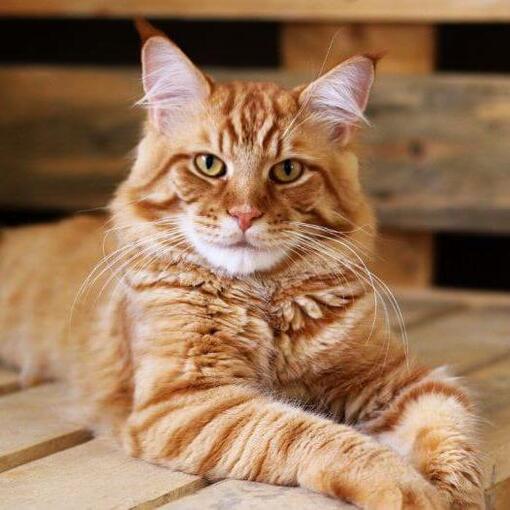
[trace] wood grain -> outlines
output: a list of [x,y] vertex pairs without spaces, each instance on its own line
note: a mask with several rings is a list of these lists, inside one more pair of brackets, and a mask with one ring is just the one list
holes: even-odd
[[[505,493],[503,489],[504,483],[510,479],[510,355],[502,356],[500,360],[489,364],[479,369],[473,370],[466,374],[467,381],[474,391],[478,402],[483,420],[482,425],[484,433],[484,446],[488,454],[487,471],[487,486],[494,489],[488,492],[501,499]],[[510,498],[506,501],[510,505]]]
[[399,231],[392,229],[382,229],[378,237],[376,247],[376,254],[370,265],[370,269],[387,284],[403,287],[426,287],[430,285],[433,278],[434,246],[434,237],[432,233],[425,232]]
[[67,422],[62,418],[60,406],[62,402],[64,394],[63,388],[59,385],[48,384],[0,397],[0,472],[7,470],[19,465],[55,453],[90,439],[90,433],[77,425]]
[[358,24],[320,23],[299,22],[282,24],[280,41],[282,66],[287,69],[305,71],[314,75],[330,68],[341,60],[357,54],[384,54],[383,58],[377,63],[377,74],[427,74],[435,68],[435,27],[431,25],[417,24],[412,25],[402,24],[378,24],[374,23]]
[[510,133],[510,89],[505,78],[489,77],[463,77],[453,75],[449,76],[414,77],[381,79],[375,89],[369,114],[374,127],[366,132],[371,152],[366,159],[364,179],[377,202],[382,223],[402,228],[507,231],[510,218],[510,171],[508,165],[510,150],[506,141]]
[[230,480],[226,480],[206,488],[193,495],[161,507],[161,510],[277,510],[285,509],[300,510],[314,509],[327,510],[355,510],[355,507],[334,499],[300,488],[281,487],[252,482]]
[[510,356],[510,344],[509,325],[510,309],[471,308],[441,317],[433,318],[412,329],[409,334],[410,350],[421,360],[434,366],[449,365],[453,367],[455,373],[462,374],[484,367],[499,360],[503,356]]
[[116,509],[149,510],[193,492],[204,486],[206,482],[198,477],[176,472],[128,457],[125,453],[118,451],[110,441],[95,439],[84,444],[16,468],[1,474],[0,479],[1,507],[21,509],[84,510],[107,510]]
[[187,19],[194,18],[308,20],[336,21],[421,22],[501,22],[510,20],[510,6],[506,0],[472,0],[460,4],[454,0],[428,0],[424,2],[416,2],[412,0],[365,0],[361,3],[349,0],[261,0],[256,1],[244,0],[126,0],[115,2],[104,0],[3,0],[0,4],[0,14],[4,16],[57,16],[130,17],[135,15],[154,16],[162,16]]
[[[405,327],[412,335],[412,329],[428,322],[428,321],[456,313],[466,308],[457,303],[445,303],[426,300],[422,301],[403,300],[399,300],[399,304],[404,320]],[[399,322],[395,314],[391,314],[391,325],[398,335],[400,328]]]
[[498,309],[505,309],[510,310],[510,292],[503,292],[476,290],[462,290],[451,288],[439,288],[437,287],[428,289],[402,288],[397,287],[394,292],[401,303],[414,304],[435,304],[449,306],[466,307],[464,306]]
[[[365,184],[373,198],[383,226],[411,230],[459,230],[510,233],[510,146],[507,142],[510,135],[510,79],[501,77],[451,76],[395,77],[381,76],[375,89],[369,115],[374,127],[365,130],[365,138],[369,148],[362,157],[362,172]],[[3,172],[0,190],[0,206],[10,208],[50,208],[74,210],[103,206],[130,166],[130,151],[137,141],[143,112],[131,106],[140,94],[137,71],[125,69],[110,70],[87,68],[74,69],[9,67],[0,70],[0,99],[3,109],[0,119],[0,164]],[[275,79],[288,85],[307,79],[303,74],[255,71],[234,73],[216,71],[216,75],[226,79],[234,74],[240,78]]]

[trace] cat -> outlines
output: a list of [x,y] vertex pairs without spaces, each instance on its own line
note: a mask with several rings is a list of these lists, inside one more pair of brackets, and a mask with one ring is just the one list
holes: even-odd
[[365,268],[374,245],[375,218],[359,183],[355,136],[362,124],[375,70],[374,58],[359,55],[344,61],[309,84],[289,90],[272,83],[242,82],[217,83],[199,70],[167,36],[143,24],[142,75],[148,116],[132,170],[110,203],[110,223],[100,216],[78,216],[55,224],[4,230],[0,243],[0,357],[21,369],[21,380],[26,386],[49,378],[64,378],[72,390],[72,398],[92,429],[112,434],[129,455],[213,480],[231,478],[308,488],[368,509],[476,509],[484,508],[476,410],[465,388],[444,369],[428,369],[409,356],[403,342],[389,333],[380,296],[385,286]]

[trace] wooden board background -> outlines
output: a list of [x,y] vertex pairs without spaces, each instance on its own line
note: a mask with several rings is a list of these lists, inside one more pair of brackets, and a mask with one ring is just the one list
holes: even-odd
[[89,16],[112,17],[141,15],[148,16],[164,16],[178,18],[268,19],[326,21],[411,21],[443,22],[448,21],[467,22],[510,21],[510,5],[507,0],[467,0],[460,2],[456,0],[429,0],[422,2],[411,0],[364,0],[360,3],[349,0],[164,0],[124,0],[120,1],[98,0],[3,0],[0,4],[0,15],[9,16]]
[[[382,225],[389,227],[431,230],[460,230],[510,233],[510,143],[510,78],[498,77],[432,75],[428,76],[381,76],[375,89],[369,112],[373,126],[364,131],[370,150],[361,157],[365,183],[375,202]],[[0,71],[0,102],[3,106],[0,122],[0,164],[2,175],[0,206],[10,208],[50,208],[75,210],[101,206],[106,203],[115,185],[130,168],[130,151],[138,138],[143,111],[132,106],[140,94],[138,71],[131,69],[3,67]],[[273,79],[288,84],[295,84],[306,78],[303,74],[288,72],[243,71],[234,73],[240,78]],[[216,76],[230,78],[233,72],[217,71]]]

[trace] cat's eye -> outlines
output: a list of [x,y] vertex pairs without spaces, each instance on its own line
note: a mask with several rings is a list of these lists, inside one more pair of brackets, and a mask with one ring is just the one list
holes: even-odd
[[290,183],[295,181],[302,175],[303,171],[303,167],[302,163],[296,160],[291,159],[287,159],[273,166],[270,171],[270,176],[272,180],[278,183]]
[[200,154],[195,157],[194,163],[197,169],[203,174],[209,177],[220,177],[226,174],[226,165],[222,160],[215,156],[211,154],[203,153],[205,154]]

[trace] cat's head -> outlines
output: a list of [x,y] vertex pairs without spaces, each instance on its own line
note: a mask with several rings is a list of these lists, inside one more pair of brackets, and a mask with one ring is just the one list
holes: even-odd
[[360,56],[349,59],[308,85],[288,90],[273,83],[241,82],[217,83],[197,69],[181,50],[163,35],[156,34],[146,40],[142,51],[144,102],[149,115],[144,136],[138,147],[136,161],[128,180],[120,187],[112,207],[123,239],[153,255],[164,256],[165,252],[176,251],[218,271],[233,275],[244,275],[256,272],[276,271],[304,258],[314,259],[313,264],[320,265],[327,254],[320,244],[336,232],[345,240],[369,242],[373,218],[359,185],[357,160],[350,140],[357,125],[364,120],[363,114],[374,77],[374,63],[371,58]]

